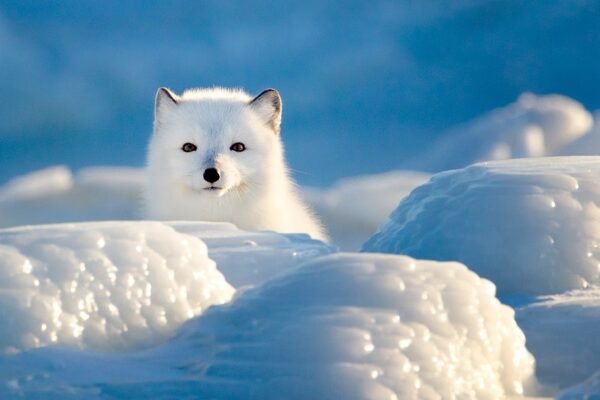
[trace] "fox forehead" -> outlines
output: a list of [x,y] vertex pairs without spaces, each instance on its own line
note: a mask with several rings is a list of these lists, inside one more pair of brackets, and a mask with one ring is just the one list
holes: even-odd
[[247,108],[247,103],[230,99],[196,99],[192,100],[181,100],[177,107],[171,110],[167,115],[163,115],[163,128],[182,135],[209,135],[215,137],[227,135],[232,131],[245,132],[249,132],[253,129],[248,129],[254,121],[255,117],[251,111]]
[[176,95],[168,89],[160,88],[157,93],[155,108],[155,133],[164,140],[171,141],[185,141],[211,143],[219,147],[219,142],[240,141],[244,142],[248,141],[258,146],[271,141],[278,136],[281,105],[281,101],[277,92],[272,89],[265,90],[257,97],[253,98],[245,92],[239,89],[212,88],[208,89],[199,88],[186,90],[180,95]]

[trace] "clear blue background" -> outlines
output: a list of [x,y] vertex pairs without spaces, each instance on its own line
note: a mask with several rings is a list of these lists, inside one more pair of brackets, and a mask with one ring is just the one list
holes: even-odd
[[560,93],[573,97],[592,110],[600,107],[600,2],[579,0],[533,1],[358,1],[328,2],[319,0],[289,1],[22,1],[0,1],[0,183],[18,174],[54,164],[65,164],[75,168],[97,164],[143,166],[147,139],[151,131],[153,99],[156,88],[164,85],[178,91],[195,86],[241,86],[254,94],[267,87],[279,88],[284,100],[283,133],[289,160],[297,180],[302,184],[325,185],[340,177],[398,168],[451,126],[513,101],[521,92]]

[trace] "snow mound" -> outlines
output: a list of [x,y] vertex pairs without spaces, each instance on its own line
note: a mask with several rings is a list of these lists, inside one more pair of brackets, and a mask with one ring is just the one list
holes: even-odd
[[536,373],[539,379],[546,383],[564,388],[582,381],[591,376],[595,371],[600,370],[600,297],[600,288],[588,289],[569,292],[560,295],[544,296],[529,304],[516,308],[516,318],[520,328],[525,332],[527,339],[527,346],[536,358]]
[[185,324],[172,339],[156,348],[136,353],[103,355],[52,348],[39,349],[0,359],[0,373],[6,385],[0,385],[0,395],[10,398],[18,396],[29,397],[84,399],[91,398],[142,398],[167,399],[187,397],[218,399],[407,399],[500,399],[529,391],[534,386],[533,359],[524,346],[524,336],[514,321],[514,312],[494,298],[494,285],[476,275],[461,264],[414,260],[407,257],[369,254],[337,254],[318,258],[251,290],[243,292],[229,304],[214,307]]
[[561,155],[595,155],[600,154],[600,110],[596,110],[593,114],[594,122],[593,126],[589,132],[567,146],[561,151]]
[[328,189],[305,188],[303,192],[304,196],[318,214],[326,226],[332,240],[344,250],[356,250],[377,228],[393,210],[402,198],[409,194],[412,189],[424,183],[429,179],[430,175],[421,172],[409,171],[392,171],[384,173],[346,178],[341,180]]
[[[520,394],[532,381],[534,360],[524,347],[525,337],[515,323],[513,311],[494,298],[494,284],[480,278],[461,264],[420,261],[401,256],[343,253],[318,258],[289,273],[242,294],[231,304],[211,309],[201,317],[186,324],[168,346],[184,346],[177,352],[188,356],[177,362],[189,370],[204,370],[202,378],[206,383],[204,396],[211,398],[228,398],[361,399],[432,399],[436,398],[499,399],[508,394]],[[196,359],[194,347],[201,343],[213,343],[206,365]],[[236,390],[237,396],[227,397],[219,382],[225,382]]]
[[0,227],[4,227],[31,224],[101,220],[136,219],[141,199],[141,190],[145,171],[141,169],[122,167],[92,167],[83,169],[74,175],[69,169],[63,166],[55,166],[15,178],[0,188]]
[[166,338],[184,321],[199,314],[211,305],[228,301],[234,292],[207,255],[207,249],[202,241],[157,222],[107,222],[24,227],[0,230],[0,318],[3,322],[0,328],[0,351],[7,353],[56,343],[109,351],[137,348],[154,344]]
[[503,108],[494,110],[472,121],[449,130],[435,143],[430,151],[410,164],[430,171],[439,171],[458,168],[481,161],[558,155],[564,147],[585,135],[593,127],[593,116],[578,102],[562,95],[553,95],[537,96],[528,92],[519,97],[517,101]]
[[202,240],[208,248],[209,257],[217,263],[217,268],[225,277],[228,283],[236,288],[260,285],[267,280],[279,274],[290,270],[309,260],[318,256],[337,252],[337,248],[316,240],[305,234],[282,234],[268,231],[254,232],[242,231],[234,225],[229,223],[195,222],[165,222],[179,232],[194,236]]
[[416,189],[403,200],[387,221],[363,246],[363,251],[405,254],[418,258],[459,261],[496,284],[500,293],[549,294],[600,284],[600,247],[600,157],[558,157],[549,158],[512,160],[477,164],[464,169],[437,174],[426,184]]

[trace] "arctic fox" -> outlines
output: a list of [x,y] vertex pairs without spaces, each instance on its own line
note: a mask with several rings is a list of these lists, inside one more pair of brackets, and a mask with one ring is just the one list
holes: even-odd
[[185,90],[180,96],[165,88],[160,88],[156,93],[154,129],[148,148],[147,179],[145,198],[146,216],[151,219],[221,221],[231,222],[245,230],[271,230],[290,233],[305,232],[317,239],[326,240],[326,236],[319,222],[300,198],[290,177],[285,163],[280,133],[282,99],[275,89],[267,89],[254,98],[242,91],[221,88]]

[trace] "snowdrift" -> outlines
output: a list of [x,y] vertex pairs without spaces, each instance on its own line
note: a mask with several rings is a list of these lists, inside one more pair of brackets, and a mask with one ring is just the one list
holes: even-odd
[[[536,376],[549,387],[564,388],[581,382],[600,369],[598,339],[600,332],[600,270],[600,250],[600,157],[559,157],[488,162],[434,175],[428,183],[416,189],[403,200],[387,221],[363,246],[364,251],[396,253],[427,259],[459,261],[496,284],[504,302],[515,307],[517,321],[527,338],[527,347],[536,357]],[[591,393],[598,384],[591,378],[586,384],[568,391],[569,398],[585,398],[581,393]]]
[[600,217],[600,157],[561,157],[555,158],[527,159],[482,163],[459,170],[444,172],[434,176],[428,183],[416,189],[403,200],[387,221],[363,246],[363,251],[406,254],[418,258],[461,261],[479,274],[493,281],[501,294],[549,294],[583,288],[600,283],[599,263]]
[[[498,399],[519,394],[533,386],[533,359],[524,346],[524,337],[514,320],[514,312],[494,298],[494,285],[457,263],[441,263],[391,255],[357,254],[338,254],[318,258],[241,294],[229,304],[213,307],[181,328],[172,340],[152,350],[107,358],[89,353],[74,353],[58,349],[41,349],[15,355],[0,363],[0,374],[13,384],[0,387],[0,394],[13,397],[39,395],[70,398],[108,397],[117,398],[172,398],[192,393],[199,398],[225,399],[272,398],[307,399],[432,399],[437,398]],[[110,365],[117,365],[118,372],[131,371],[117,374]]]
[[442,134],[440,139],[433,144],[432,148],[418,158],[407,164],[413,168],[431,171],[440,171],[464,167],[477,162],[492,160],[502,160],[514,158],[538,157],[565,154],[564,149],[588,133],[594,124],[592,115],[578,102],[570,98],[559,95],[537,96],[531,93],[525,93],[519,97],[517,101],[505,107],[493,110],[471,121],[452,128]]
[[107,351],[125,350],[153,345],[167,338],[180,324],[204,311],[208,306],[229,301],[234,291],[208,257],[206,246],[197,238],[179,233],[164,224],[149,222],[112,222],[30,227],[0,230],[0,321],[0,351],[4,354],[51,344],[62,344]]
[[364,241],[370,237],[380,224],[384,222],[397,205],[400,200],[409,194],[411,190],[427,181],[430,175],[425,173],[412,171],[392,171],[385,173],[361,176],[343,179],[326,189],[307,188],[303,189],[304,196],[324,222],[334,242],[344,250],[357,250]]

